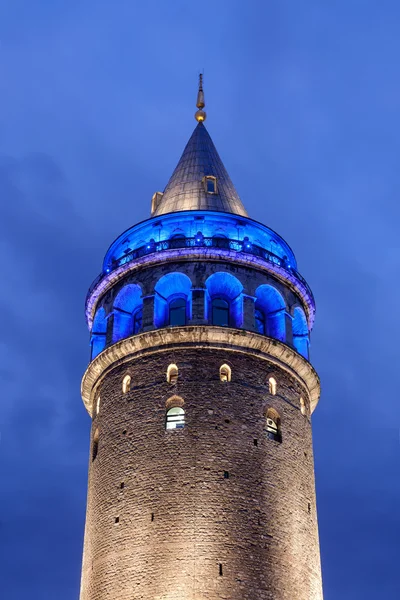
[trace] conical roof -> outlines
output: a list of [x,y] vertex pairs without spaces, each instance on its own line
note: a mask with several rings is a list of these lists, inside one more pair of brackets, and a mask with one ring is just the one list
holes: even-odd
[[[168,183],[153,215],[155,216],[167,213],[189,210],[214,210],[246,216],[248,215],[219,156],[217,151],[202,121],[199,121]],[[213,177],[217,180],[214,192],[207,191],[206,177]]]

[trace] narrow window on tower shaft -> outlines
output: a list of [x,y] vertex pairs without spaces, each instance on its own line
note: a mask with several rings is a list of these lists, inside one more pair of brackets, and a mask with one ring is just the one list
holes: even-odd
[[269,387],[269,393],[272,395],[276,395],[277,389],[277,383],[275,378],[271,377],[270,377],[268,381]]
[[123,380],[122,386],[122,390],[123,394],[130,392],[131,386],[131,377],[128,375],[126,375]]
[[274,440],[278,442],[282,442],[281,425],[281,420],[279,414],[276,410],[272,408],[268,408],[266,415],[266,430],[268,438]]
[[220,375],[220,381],[225,382],[230,382],[231,380],[231,368],[226,364],[222,364],[219,371]]
[[92,457],[92,461],[94,461],[96,458],[98,453],[99,435],[99,431],[97,428],[96,430],[93,437]]
[[167,379],[168,383],[172,384],[176,384],[178,380],[178,368],[176,364],[171,364],[168,366],[167,373]]

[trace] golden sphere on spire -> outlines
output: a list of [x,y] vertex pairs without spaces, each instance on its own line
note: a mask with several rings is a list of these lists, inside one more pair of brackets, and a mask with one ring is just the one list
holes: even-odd
[[205,121],[206,117],[206,112],[202,110],[198,110],[197,112],[196,110],[195,117],[196,121],[200,122]]

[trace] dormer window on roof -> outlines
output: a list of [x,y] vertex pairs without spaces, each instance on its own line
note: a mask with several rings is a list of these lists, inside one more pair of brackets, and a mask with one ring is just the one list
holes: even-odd
[[161,192],[155,192],[153,195],[151,203],[151,215],[152,217],[160,204],[163,196],[163,193]]
[[216,177],[212,176],[205,176],[203,180],[204,182],[205,187],[205,191],[210,194],[216,194],[218,193],[217,186],[217,181]]

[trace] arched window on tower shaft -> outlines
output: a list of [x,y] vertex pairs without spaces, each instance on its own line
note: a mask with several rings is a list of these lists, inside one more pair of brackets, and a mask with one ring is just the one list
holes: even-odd
[[123,379],[122,386],[122,390],[123,394],[130,392],[131,386],[131,377],[128,375],[126,375]]
[[96,458],[98,453],[99,437],[99,431],[100,430],[96,429],[93,437],[92,456],[92,460],[93,462]]
[[229,365],[225,364],[222,364],[219,371],[220,377],[220,381],[225,382],[230,382],[231,380],[231,369]]
[[185,410],[181,407],[173,407],[167,411],[166,416],[166,430],[175,429],[180,429],[184,428],[185,424]]
[[300,397],[300,407],[301,413],[305,416],[309,415],[308,414],[308,406],[304,400],[303,397]]
[[173,396],[167,400],[166,405],[166,415],[165,426],[166,430],[183,429],[185,425],[185,412],[183,408],[184,401],[181,397],[177,396]]
[[268,438],[278,442],[282,442],[281,426],[281,422],[279,414],[276,410],[272,408],[268,408],[266,415],[266,430]]
[[168,366],[167,373],[167,379],[168,383],[172,384],[176,384],[178,380],[178,368],[176,364],[171,364]]
[[268,381],[269,391],[270,394],[272,395],[276,395],[277,389],[277,382],[275,378],[274,377],[270,377]]

